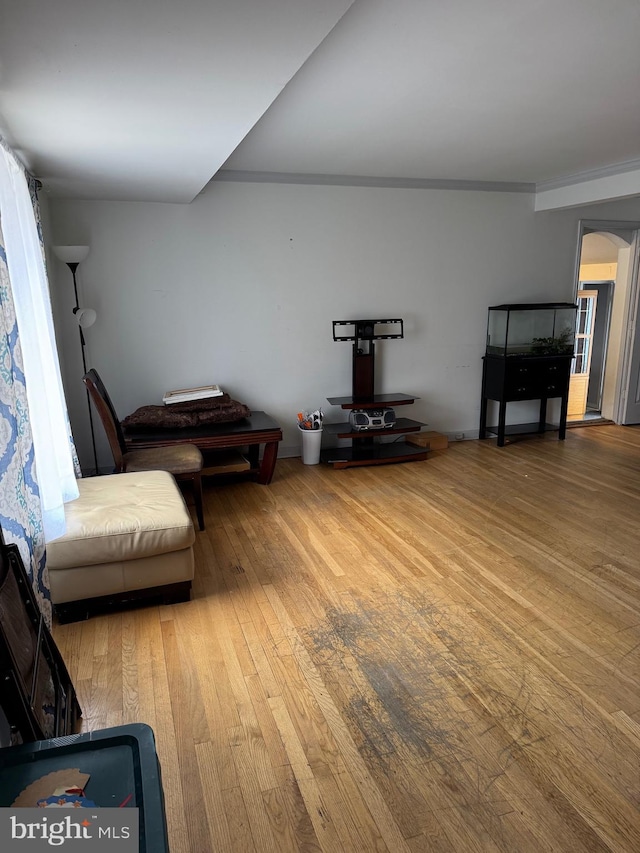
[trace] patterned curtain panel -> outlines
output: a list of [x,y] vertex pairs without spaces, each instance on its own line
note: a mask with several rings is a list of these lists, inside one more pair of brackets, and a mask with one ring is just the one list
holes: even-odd
[[29,193],[33,207],[36,221],[37,229],[42,251],[43,259],[46,268],[46,260],[44,248],[44,239],[42,225],[41,213],[38,192],[42,185],[35,177],[28,172],[25,172]]
[[18,336],[15,312],[0,222],[0,523],[6,543],[14,543],[18,546],[25,566],[32,580],[33,588],[47,623],[51,625],[51,603],[45,563],[45,543],[38,488],[35,476],[33,443],[29,421],[25,382],[22,366],[22,355]]

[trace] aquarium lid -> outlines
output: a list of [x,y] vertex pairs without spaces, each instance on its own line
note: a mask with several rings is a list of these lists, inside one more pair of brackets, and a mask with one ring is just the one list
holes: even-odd
[[552,303],[511,303],[498,305],[489,307],[489,311],[496,310],[528,310],[551,309],[565,309],[569,308],[573,309],[577,309],[577,305],[575,303],[567,302],[554,302]]

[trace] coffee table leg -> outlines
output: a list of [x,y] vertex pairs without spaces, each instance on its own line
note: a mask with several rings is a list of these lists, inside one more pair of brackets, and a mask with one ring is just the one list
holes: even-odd
[[248,446],[248,450],[247,455],[251,470],[254,471],[258,470],[260,466],[259,459],[259,452],[260,444],[252,444]]
[[266,443],[257,482],[260,484],[267,485],[271,482],[275,467],[278,450],[278,441]]

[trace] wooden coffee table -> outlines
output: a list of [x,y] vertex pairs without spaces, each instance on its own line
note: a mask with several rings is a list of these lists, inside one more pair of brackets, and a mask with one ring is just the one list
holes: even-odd
[[[253,411],[250,416],[231,423],[217,424],[200,427],[174,429],[134,430],[125,431],[125,440],[128,452],[139,449],[188,443],[194,444],[203,452],[230,448],[247,447],[251,473],[260,484],[266,485],[271,482],[275,467],[279,443],[282,439],[282,430],[278,423],[263,411]],[[265,445],[261,462],[259,457],[260,445]]]

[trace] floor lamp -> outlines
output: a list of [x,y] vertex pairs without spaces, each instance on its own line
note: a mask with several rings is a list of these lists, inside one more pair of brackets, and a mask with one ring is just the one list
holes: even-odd
[[[72,274],[75,300],[74,315],[79,328],[83,369],[83,374],[87,374],[87,369],[85,349],[86,344],[83,329],[90,327],[95,323],[97,315],[94,309],[80,307],[78,297],[76,274],[77,267],[87,256],[89,252],[89,246],[54,246],[53,250],[58,258],[67,264]],[[99,472],[94,428],[91,401],[87,390],[86,394],[94,460],[94,472],[97,476]]]

